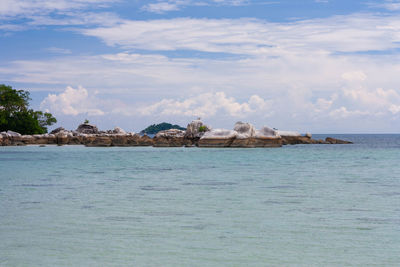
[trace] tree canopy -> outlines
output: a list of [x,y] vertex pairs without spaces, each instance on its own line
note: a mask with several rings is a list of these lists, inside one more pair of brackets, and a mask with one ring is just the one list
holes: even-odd
[[174,125],[169,123],[164,122],[159,124],[154,124],[149,126],[145,129],[140,132],[142,134],[155,134],[159,132],[160,131],[172,129],[186,130],[187,129],[178,125]]
[[24,134],[42,134],[47,132],[47,127],[57,122],[56,118],[53,117],[51,113],[39,111],[34,111],[33,109],[29,109],[30,93],[27,91],[14,89],[10,86],[0,84],[0,131],[5,131],[9,130]]

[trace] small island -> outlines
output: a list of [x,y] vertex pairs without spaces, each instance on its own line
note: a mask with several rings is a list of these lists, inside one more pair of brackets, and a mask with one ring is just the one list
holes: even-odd
[[113,130],[99,131],[97,126],[88,123],[84,123],[78,126],[77,130],[67,130],[62,127],[56,129],[49,133],[43,134],[25,135],[12,131],[4,131],[0,133],[0,146],[43,145],[84,145],[90,147],[135,146],[174,147],[211,147],[215,148],[228,147],[237,148],[280,147],[284,145],[307,144],[350,144],[351,142],[328,137],[324,140],[313,140],[311,134],[302,135],[296,132],[282,131],[278,131],[265,126],[258,131],[251,123],[237,122],[233,130],[221,129],[213,129],[199,120],[195,120],[188,124],[186,131],[178,129],[172,129],[160,131],[151,139],[147,134],[142,135],[132,132],[127,132],[117,126]]
[[145,134],[150,135],[148,134],[154,135],[161,131],[173,129],[184,130],[186,130],[187,129],[178,125],[174,125],[170,123],[163,122],[159,124],[153,124],[144,129],[145,130],[140,131],[140,134]]
[[[47,134],[47,126],[52,125],[58,121],[50,113],[29,109],[29,92],[21,90],[15,90],[10,86],[0,85],[0,146],[43,145],[78,145],[108,147],[113,146],[143,146],[166,147],[219,147],[246,148],[269,147],[280,147],[284,145],[305,144],[349,144],[350,142],[328,137],[324,140],[313,140],[311,134],[302,135],[296,132],[288,131],[281,131],[265,126],[258,130],[251,123],[237,122],[232,130],[224,129],[215,129],[205,124],[199,119],[190,122],[186,128],[168,123],[154,124],[141,131],[140,134],[132,132],[127,132],[117,126],[112,130],[101,131],[87,120],[75,130],[67,130],[61,126]],[[148,134],[156,135],[151,139]]]

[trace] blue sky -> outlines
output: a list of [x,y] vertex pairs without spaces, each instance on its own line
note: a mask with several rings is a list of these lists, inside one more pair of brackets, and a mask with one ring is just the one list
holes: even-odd
[[58,118],[58,126],[74,129],[86,118],[104,130],[118,126],[130,131],[139,131],[150,124],[165,121],[185,125],[193,119],[200,117],[214,128],[232,128],[236,120],[247,121],[259,127],[266,125],[280,129],[319,133],[394,133],[400,130],[400,0],[367,1],[321,0],[273,0],[269,1],[221,0],[161,0],[147,1],[107,0],[2,0],[0,4],[0,82],[31,92],[33,106],[38,109],[49,110]]

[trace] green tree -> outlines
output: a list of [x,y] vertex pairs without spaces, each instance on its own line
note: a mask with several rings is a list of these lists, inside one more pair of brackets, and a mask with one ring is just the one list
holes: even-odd
[[155,134],[159,132],[160,131],[172,129],[186,130],[187,129],[178,125],[174,125],[169,123],[164,122],[159,124],[154,124],[149,126],[145,129],[140,132],[142,134]]
[[47,127],[57,122],[57,120],[50,113],[39,111],[35,111],[29,108],[30,95],[28,91],[20,90],[16,90],[9,86],[0,83],[0,131],[5,131],[10,130],[24,134],[42,134],[47,132]]

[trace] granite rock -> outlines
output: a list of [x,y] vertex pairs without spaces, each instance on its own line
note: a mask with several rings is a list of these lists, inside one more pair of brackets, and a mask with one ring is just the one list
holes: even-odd
[[237,135],[237,132],[232,130],[220,129],[214,129],[212,130],[207,132],[202,136],[198,142],[198,146],[201,147],[230,147]]
[[85,123],[80,125],[79,125],[77,129],[75,130],[79,133],[88,134],[98,134],[99,132],[99,131],[96,125],[94,125]]

